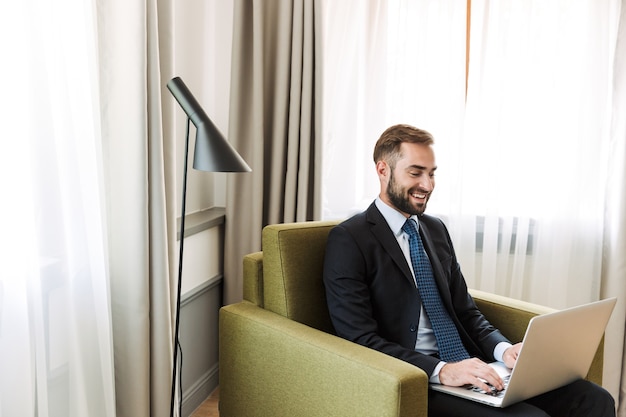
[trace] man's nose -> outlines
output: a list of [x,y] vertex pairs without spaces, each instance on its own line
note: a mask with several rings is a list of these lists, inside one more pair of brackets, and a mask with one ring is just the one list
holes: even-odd
[[419,187],[425,191],[430,192],[434,189],[434,180],[433,178],[429,176],[425,176],[425,177],[420,178],[419,185]]

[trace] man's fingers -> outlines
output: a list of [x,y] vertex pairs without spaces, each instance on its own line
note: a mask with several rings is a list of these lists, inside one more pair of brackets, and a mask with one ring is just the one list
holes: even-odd
[[478,387],[486,392],[492,392],[494,388],[496,391],[500,391],[501,389],[495,387],[494,385],[487,383],[487,381],[479,377],[476,377],[476,382],[471,385]]
[[489,392],[493,386],[498,392],[504,388],[504,384],[502,379],[496,371],[490,366],[486,364],[481,365],[475,371],[477,380],[480,381],[479,387]]
[[504,389],[504,385],[502,379],[494,369],[485,363],[475,358],[459,362],[446,364],[441,370],[440,375],[440,382],[445,385],[458,386],[470,384],[481,388],[486,391],[490,391],[492,387],[498,390]]

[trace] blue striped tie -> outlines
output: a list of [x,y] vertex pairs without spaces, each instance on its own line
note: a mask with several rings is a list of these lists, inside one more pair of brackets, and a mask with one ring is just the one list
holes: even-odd
[[424,250],[423,244],[418,232],[416,222],[409,218],[401,229],[409,235],[410,254],[419,294],[427,315],[431,322],[439,350],[440,358],[447,362],[457,362],[470,357],[462,342],[457,329],[444,306],[435,282],[430,262]]

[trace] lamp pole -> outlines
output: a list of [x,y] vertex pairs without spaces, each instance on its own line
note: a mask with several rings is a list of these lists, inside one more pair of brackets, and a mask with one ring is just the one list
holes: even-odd
[[[188,165],[189,132],[190,130],[191,118],[187,118],[183,171],[182,198],[181,218],[180,225],[179,254],[178,274],[177,287],[174,338],[173,367],[172,374],[171,399],[170,417],[174,417],[176,386],[176,378],[178,367],[179,335],[182,277],[184,245],[185,224],[186,202],[187,177]],[[182,394],[182,385],[181,392]]]
[[[182,371],[178,366],[178,352],[180,348],[179,334],[184,242],[187,180],[189,149],[190,126],[192,122],[196,128],[196,139],[194,153],[194,168],[204,171],[213,172],[251,172],[250,168],[237,152],[230,145],[209,118],[184,83],[178,76],[166,83],[168,88],[187,116],[187,127],[186,127],[182,192],[182,202],[180,232],[178,276],[175,312],[174,343],[172,376],[170,417],[174,417],[176,386],[176,377],[181,375]],[[182,399],[181,397],[179,409],[182,409]],[[182,385],[180,391],[182,396]]]

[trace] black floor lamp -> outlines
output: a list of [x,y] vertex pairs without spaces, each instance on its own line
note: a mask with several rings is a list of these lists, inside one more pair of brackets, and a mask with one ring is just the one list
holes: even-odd
[[184,241],[186,200],[187,173],[190,123],[193,123],[196,128],[196,137],[193,168],[199,170],[211,172],[251,172],[250,168],[237,152],[231,146],[212,122],[184,83],[178,76],[166,83],[168,88],[188,117],[187,122],[185,145],[182,193],[182,207],[181,214],[178,281],[174,337],[172,383],[170,416],[174,417],[174,410],[176,387],[176,380],[178,365],[179,335],[179,324]]

